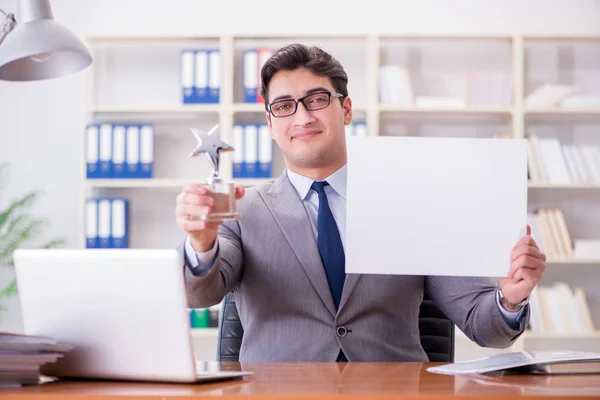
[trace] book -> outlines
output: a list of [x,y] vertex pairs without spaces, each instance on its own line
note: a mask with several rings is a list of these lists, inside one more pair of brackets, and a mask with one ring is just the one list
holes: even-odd
[[600,353],[572,351],[530,351],[528,352],[514,352],[494,355],[474,360],[431,367],[427,369],[427,372],[451,375],[464,375],[492,373],[502,371],[507,371],[534,374],[561,374],[600,373]]

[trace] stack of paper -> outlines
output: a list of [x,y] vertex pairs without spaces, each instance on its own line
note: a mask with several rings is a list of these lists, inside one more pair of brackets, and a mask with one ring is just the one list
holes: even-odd
[[59,344],[53,338],[24,335],[18,335],[0,332],[0,387],[7,386],[19,386],[29,384],[38,384],[40,376],[40,367],[45,364],[54,362],[60,357],[73,348],[69,345]]

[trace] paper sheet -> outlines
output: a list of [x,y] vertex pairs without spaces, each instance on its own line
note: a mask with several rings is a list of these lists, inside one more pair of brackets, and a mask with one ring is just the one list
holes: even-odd
[[527,199],[527,164],[526,139],[432,138],[374,136],[374,137],[348,137],[348,167],[346,265],[346,273],[471,276],[503,277],[507,275],[510,265],[510,251],[526,231]]

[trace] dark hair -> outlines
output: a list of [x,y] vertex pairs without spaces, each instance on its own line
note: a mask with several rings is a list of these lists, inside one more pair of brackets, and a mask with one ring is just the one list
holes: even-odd
[[[266,61],[261,70],[261,86],[260,95],[265,101],[266,105],[269,101],[269,84],[273,76],[280,70],[294,70],[301,67],[306,68],[311,71],[316,75],[329,78],[336,92],[341,93],[344,97],[348,96],[347,83],[348,85],[348,79],[347,75],[339,61],[330,54],[316,46],[308,46],[296,43],[285,46],[279,49]],[[343,97],[339,99],[343,102]]]

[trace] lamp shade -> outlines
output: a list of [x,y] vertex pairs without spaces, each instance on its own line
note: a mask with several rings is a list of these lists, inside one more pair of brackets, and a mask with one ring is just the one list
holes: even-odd
[[16,25],[15,29],[7,35],[4,41],[0,46],[0,80],[15,81],[30,81],[54,78],[76,72],[85,68],[92,63],[92,57],[84,45],[75,35],[52,19],[39,19]]

